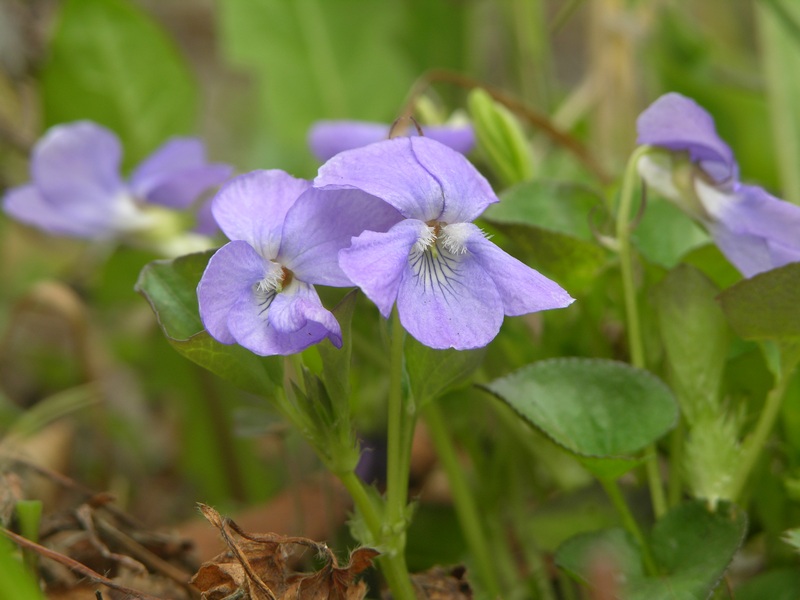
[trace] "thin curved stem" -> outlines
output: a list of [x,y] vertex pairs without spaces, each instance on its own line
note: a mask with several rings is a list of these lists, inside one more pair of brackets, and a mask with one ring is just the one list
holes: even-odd
[[[647,146],[640,146],[631,156],[626,167],[621,195],[616,217],[616,228],[617,250],[619,255],[626,317],[629,348],[632,366],[644,369],[646,364],[633,270],[633,255],[630,239],[631,230],[630,223],[630,215],[633,204],[636,185],[639,179],[637,168],[639,159],[652,149]],[[657,519],[667,512],[667,502],[659,471],[658,454],[655,444],[651,444],[646,450],[647,456],[645,465],[654,513]]]
[[493,561],[482,525],[478,510],[457,457],[455,447],[447,429],[443,415],[436,401],[430,401],[423,407],[423,414],[440,461],[447,475],[457,515],[471,553],[475,557],[477,573],[490,598],[502,598],[499,576],[495,571]]
[[739,501],[751,473],[758,459],[773,428],[783,402],[786,391],[792,377],[794,370],[800,361],[800,352],[795,352],[788,361],[784,364],[775,386],[768,394],[765,403],[753,432],[743,445],[742,454],[738,469],[734,476],[734,481],[731,488],[731,497],[734,502]]
[[626,529],[636,540],[640,548],[645,569],[649,575],[654,576],[658,574],[658,569],[650,551],[649,545],[631,512],[616,482],[612,480],[600,479],[601,483],[619,514]]

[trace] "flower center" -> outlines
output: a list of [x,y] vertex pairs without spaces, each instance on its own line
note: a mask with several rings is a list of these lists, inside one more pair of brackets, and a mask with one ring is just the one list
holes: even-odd
[[466,242],[471,231],[469,223],[459,223],[449,224],[438,221],[429,221],[425,230],[416,242],[412,250],[418,252],[430,251],[436,256],[440,250],[444,249],[451,254],[456,255],[467,253]]
[[469,236],[474,229],[469,223],[459,223],[449,224],[437,221],[429,221],[409,253],[409,263],[418,281],[426,292],[438,288],[443,294],[456,296],[455,286],[460,285],[458,274],[461,257],[467,253],[466,243]]
[[253,290],[257,297],[259,306],[261,306],[260,315],[263,315],[269,307],[277,294],[281,292],[293,282],[293,272],[274,262],[270,262],[270,266],[264,277],[253,285]]

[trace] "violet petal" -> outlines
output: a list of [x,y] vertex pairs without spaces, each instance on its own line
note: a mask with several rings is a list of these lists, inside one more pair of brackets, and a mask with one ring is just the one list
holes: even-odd
[[708,226],[710,233],[719,249],[725,256],[742,274],[746,279],[757,274],[774,268],[773,262],[768,243],[764,238],[732,231],[723,224],[713,223]]
[[330,312],[323,308],[313,287],[295,280],[291,285],[282,292],[277,294],[265,312],[259,304],[254,294],[238,298],[229,315],[228,325],[237,342],[244,347],[259,355],[285,355],[297,353],[328,337],[336,345],[341,345],[341,333],[338,323]]
[[65,235],[79,237],[93,237],[105,233],[106,229],[104,225],[97,227],[74,218],[67,214],[62,214],[61,205],[53,205],[45,201],[34,185],[28,184],[9,189],[3,197],[3,209],[10,216],[18,221],[56,235]]
[[473,255],[475,260],[491,278],[498,291],[503,304],[503,312],[510,317],[539,311],[566,307],[574,301],[561,286],[505,252],[485,237],[476,226],[476,232],[466,242],[467,249]]
[[236,341],[228,327],[229,316],[235,304],[243,298],[250,299],[255,285],[263,278],[268,268],[266,261],[245,241],[232,241],[221,248],[211,257],[197,288],[200,316],[204,326],[211,336],[222,343],[231,344]]
[[490,204],[498,200],[487,181],[463,156],[440,143],[423,137],[401,137],[340,153],[323,165],[314,183],[315,187],[330,187],[335,189],[356,188],[385,200],[407,217],[424,221],[441,220],[448,222],[467,221],[474,219]]
[[358,190],[321,190],[312,188],[303,193],[287,212],[283,227],[282,238],[278,261],[292,271],[303,282],[340,287],[354,285],[339,266],[338,251],[351,245],[351,239],[366,230],[384,232],[403,218],[398,211],[379,199]]
[[437,257],[431,254],[431,250],[407,263],[402,276],[397,299],[398,312],[402,325],[415,339],[432,348],[439,349],[453,348],[463,350],[486,346],[497,334],[503,321],[503,302],[493,280],[470,254],[452,255],[440,249]]
[[58,207],[62,214],[68,214],[90,231],[108,233],[130,216],[129,203],[121,199],[127,192],[119,174],[121,151],[119,140],[112,132],[92,122],[82,121],[53,127],[39,140],[34,148],[31,163],[32,179],[45,201]]
[[718,182],[738,178],[738,169],[731,149],[717,134],[713,119],[710,114],[693,100],[675,92],[663,95],[647,108],[637,119],[638,143],[661,147],[675,152],[684,151],[689,153],[692,161],[699,163],[702,168]]
[[130,185],[134,195],[153,203],[176,209],[188,208],[204,190],[224,182],[231,175],[232,169],[229,165],[207,163],[204,145],[200,140],[193,138],[176,138],[165,143],[136,168],[130,178]]
[[397,297],[402,276],[409,263],[409,254],[414,245],[427,229],[425,223],[417,220],[409,219],[398,223],[385,233],[366,231],[352,240],[352,246],[339,251],[339,263],[343,271],[352,282],[359,287],[378,308],[383,316],[388,318]]
[[[323,163],[341,152],[357,148],[388,139],[391,131],[391,124],[349,120],[323,120],[313,124],[309,132],[308,142],[313,154]],[[466,154],[474,148],[475,138],[473,129],[469,124],[458,125],[422,126],[423,135],[448,146],[459,153]],[[413,136],[418,134],[412,123],[406,127],[405,135]]]
[[240,175],[222,186],[212,202],[212,212],[222,231],[232,240],[245,240],[265,258],[271,259],[277,256],[281,240],[281,232],[285,216],[289,208],[302,193],[310,187],[310,182],[295,178],[280,170],[263,170]]

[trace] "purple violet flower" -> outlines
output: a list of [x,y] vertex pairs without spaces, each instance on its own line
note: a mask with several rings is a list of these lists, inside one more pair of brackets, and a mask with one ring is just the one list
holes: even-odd
[[333,314],[324,308],[313,286],[317,284],[343,288],[353,285],[337,263],[338,251],[367,228],[383,232],[403,217],[396,210],[377,199],[357,190],[324,191],[311,188],[311,182],[295,178],[280,170],[266,170],[238,176],[223,186],[212,201],[212,212],[222,231],[232,240],[212,256],[197,288],[201,319],[210,335],[225,344],[237,343],[259,355],[286,355],[296,353],[327,338],[339,348],[342,342],[340,327]]
[[100,240],[119,238],[160,243],[169,247],[169,238],[180,230],[180,216],[176,211],[187,210],[204,191],[223,182],[230,176],[232,169],[229,165],[207,163],[203,143],[196,138],[174,138],[166,142],[135,169],[127,182],[120,175],[122,149],[116,134],[88,120],[51,127],[33,148],[30,170],[32,182],[9,190],[4,196],[3,205],[5,212],[17,220],[53,234]]
[[439,349],[454,348],[462,350],[485,346],[497,335],[505,315],[514,316],[542,310],[565,307],[574,301],[560,286],[501,250],[472,222],[490,204],[498,201],[489,184],[465,157],[440,143],[423,137],[400,137],[339,154],[322,166],[313,184],[324,189],[358,189],[382,199],[406,217],[386,232],[366,231],[352,240],[352,245],[339,251],[339,262],[343,271],[378,307],[384,317],[388,317],[395,302],[402,325],[415,338],[427,346]]
[[[326,161],[342,151],[359,148],[389,138],[391,125],[373,122],[340,120],[323,120],[315,123],[309,131],[308,141],[313,154],[322,162]],[[425,136],[440,142],[463,154],[469,153],[475,145],[475,136],[472,126],[467,123],[457,125],[421,126]],[[404,132],[399,132],[400,135],[416,136],[417,132],[413,125],[406,125]]]
[[800,207],[772,196],[760,187],[742,184],[738,178],[738,166],[728,145],[717,135],[712,117],[693,100],[676,93],[669,93],[659,98],[638,117],[638,144],[646,144],[666,151],[648,153],[639,160],[639,172],[648,184],[705,226],[724,255],[746,278],[800,260]]

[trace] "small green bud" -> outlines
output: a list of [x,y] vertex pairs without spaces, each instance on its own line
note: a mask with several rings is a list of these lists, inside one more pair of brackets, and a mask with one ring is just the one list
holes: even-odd
[[475,89],[468,95],[468,106],[476,136],[478,148],[484,155],[490,166],[504,185],[509,186],[524,181],[532,179],[534,172],[534,162],[531,149],[519,122],[509,110],[494,101],[484,89]]

